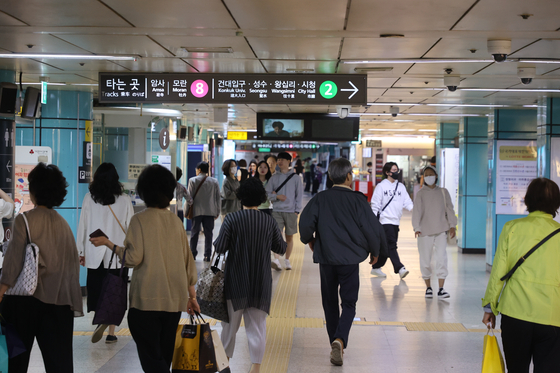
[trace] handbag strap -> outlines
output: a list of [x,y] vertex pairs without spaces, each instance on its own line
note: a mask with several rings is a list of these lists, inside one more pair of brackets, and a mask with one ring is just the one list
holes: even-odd
[[447,218],[447,207],[446,196],[444,191],[443,188],[440,188],[442,192],[443,196],[444,204],[445,212],[446,220]]
[[294,175],[295,175],[297,174],[293,173],[292,174],[288,176],[286,180],[284,180],[284,182],[273,192],[277,193]]
[[393,195],[387,204],[382,208],[381,212],[383,212],[388,206],[392,201],[394,198],[396,194],[398,188],[399,182],[397,179],[397,184],[394,191]]
[[525,261],[525,260],[541,246],[557,234],[560,233],[560,228],[551,233],[543,239],[523,256],[519,259],[512,269],[504,276],[500,279],[500,281],[504,281],[509,279],[510,278],[511,278],[514,273]]
[[110,205],[108,205],[108,206],[111,211],[113,215],[117,221],[124,234],[126,235],[126,233],[125,229],[124,229],[116,215]]
[[28,243],[32,243],[30,232],[28,221],[25,213],[23,213],[22,216],[26,226],[27,235]]
[[192,197],[193,201],[201,187],[204,182],[205,182],[208,177],[209,176],[205,176],[202,181],[197,188],[194,195]]
[[[121,278],[123,273],[124,269],[124,265],[126,256],[126,248],[125,248],[121,262],[120,275]],[[110,260],[107,270],[108,272],[111,268],[111,266],[116,252],[112,250],[112,254]]]

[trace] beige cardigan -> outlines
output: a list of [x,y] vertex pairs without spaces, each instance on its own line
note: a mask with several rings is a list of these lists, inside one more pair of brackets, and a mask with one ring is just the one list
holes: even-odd
[[[75,316],[83,316],[83,304],[81,290],[79,282],[79,259],[73,234],[67,222],[59,213],[52,209],[42,208],[36,208],[26,213],[29,224],[32,241],[39,247],[39,267],[37,288],[33,296],[44,303],[58,305],[69,305],[73,311]],[[22,216],[18,215],[15,220],[13,236],[4,259],[2,274],[0,282],[12,287],[15,283],[23,267],[27,236],[25,223]]]
[[186,233],[180,220],[175,214],[166,209],[148,208],[132,217],[124,243],[125,247],[118,247],[116,251],[121,258],[126,247],[125,265],[134,269],[132,276],[130,288],[130,307],[146,311],[163,311],[170,312],[187,311],[188,295],[188,287],[197,283],[197,271],[194,259],[190,250]]

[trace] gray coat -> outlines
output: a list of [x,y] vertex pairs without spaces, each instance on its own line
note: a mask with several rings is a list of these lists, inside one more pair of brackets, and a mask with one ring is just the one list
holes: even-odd
[[[214,178],[208,176],[202,185],[193,201],[193,217],[200,216],[207,216],[218,217],[221,210],[221,199],[218,181]],[[197,176],[190,178],[188,182],[188,191],[192,199],[200,184],[206,175],[204,173]]]
[[240,185],[239,181],[235,178],[229,176],[224,179],[221,193],[222,203],[221,210],[222,214],[226,214],[238,211],[242,209],[241,204],[235,193]]

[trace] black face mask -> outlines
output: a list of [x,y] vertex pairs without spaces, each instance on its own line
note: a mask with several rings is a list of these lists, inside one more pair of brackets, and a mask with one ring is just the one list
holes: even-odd
[[387,175],[394,179],[396,180],[396,178],[397,180],[400,174],[400,171],[396,171],[398,172],[391,172]]

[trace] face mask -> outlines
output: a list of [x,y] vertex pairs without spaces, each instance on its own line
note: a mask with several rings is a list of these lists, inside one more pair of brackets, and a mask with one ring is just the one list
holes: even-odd
[[435,184],[436,180],[436,176],[426,176],[424,179],[425,183],[430,186]]
[[398,172],[393,172],[389,173],[389,175],[387,176],[389,176],[396,180],[397,179],[398,179],[400,172],[401,171],[396,171]]
[[237,167],[231,167],[230,169],[230,173],[235,174],[237,171]]

